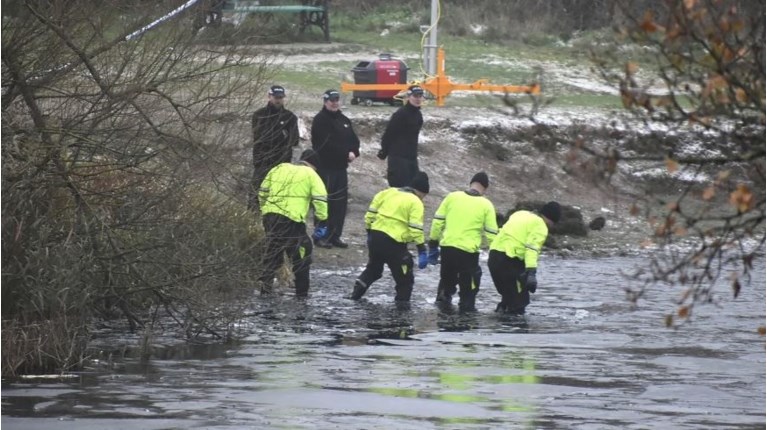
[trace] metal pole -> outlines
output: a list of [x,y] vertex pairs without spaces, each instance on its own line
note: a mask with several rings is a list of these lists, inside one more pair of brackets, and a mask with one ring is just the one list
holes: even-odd
[[436,75],[437,67],[437,31],[439,0],[431,0],[431,28],[428,45],[429,49],[429,53],[428,73],[432,76]]

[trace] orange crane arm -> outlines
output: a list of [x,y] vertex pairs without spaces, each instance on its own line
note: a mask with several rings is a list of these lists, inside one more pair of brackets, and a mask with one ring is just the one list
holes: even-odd
[[538,84],[526,85],[497,85],[489,84],[484,80],[479,80],[469,84],[461,84],[451,83],[452,89],[454,91],[482,91],[508,93],[527,93],[536,95],[540,93],[540,87]]
[[341,92],[358,91],[385,90],[405,90],[412,84],[358,84],[345,82],[341,82]]

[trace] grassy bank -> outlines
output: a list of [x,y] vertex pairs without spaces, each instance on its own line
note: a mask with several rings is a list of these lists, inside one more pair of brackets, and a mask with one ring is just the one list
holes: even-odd
[[[613,91],[599,82],[599,78],[591,70],[590,50],[608,37],[609,30],[584,31],[572,35],[565,40],[554,34],[531,32],[520,38],[485,37],[482,32],[459,35],[454,23],[447,19],[450,10],[445,6],[439,34],[439,45],[446,51],[446,73],[455,83],[468,83],[487,78],[492,84],[524,85],[539,81],[544,85],[545,97],[553,99],[553,106],[597,108],[619,107],[620,101]],[[274,29],[280,41],[301,42],[270,45],[268,49],[277,59],[274,80],[300,93],[311,95],[311,100],[327,88],[338,88],[343,80],[353,81],[351,70],[358,62],[375,60],[380,53],[389,53],[404,61],[409,67],[408,80],[422,80],[426,77],[422,65],[422,44],[424,40],[410,9],[405,5],[397,9],[387,6],[375,8],[361,16],[339,5],[331,11],[331,44],[318,43],[321,37],[316,28],[303,35],[293,34],[285,29],[294,24],[294,18],[282,16],[265,24]],[[255,21],[242,23],[235,31],[239,34],[233,40],[246,41],[264,39],[246,36],[256,31],[255,25],[263,23]],[[480,106],[475,97],[454,97],[447,100],[449,106]],[[594,89],[587,83],[583,85],[583,81],[594,81]],[[248,49],[259,50],[257,46],[249,45]],[[259,32],[268,32],[264,28],[258,27]]]

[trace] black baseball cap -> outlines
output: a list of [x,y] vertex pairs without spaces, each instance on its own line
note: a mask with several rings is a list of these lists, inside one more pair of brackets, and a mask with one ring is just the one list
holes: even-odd
[[324,101],[331,100],[339,100],[340,98],[340,94],[337,90],[333,89],[327,89],[323,94],[323,99]]
[[419,96],[417,95],[423,96],[424,94],[424,89],[418,85],[413,85],[407,88],[407,95],[410,96],[410,95],[414,95]]
[[286,92],[284,88],[285,87],[283,87],[279,85],[274,85],[270,87],[268,94],[275,97],[284,97],[286,96]]

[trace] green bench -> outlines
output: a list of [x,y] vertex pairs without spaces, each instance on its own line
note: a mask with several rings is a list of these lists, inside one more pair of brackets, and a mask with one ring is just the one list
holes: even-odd
[[227,13],[243,14],[258,13],[289,13],[300,14],[300,24],[299,31],[302,35],[306,28],[311,25],[317,26],[322,30],[326,42],[330,42],[329,20],[328,13],[328,0],[301,0],[301,5],[266,5],[266,0],[226,0],[223,5],[222,12]]

